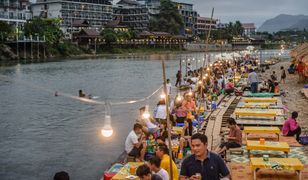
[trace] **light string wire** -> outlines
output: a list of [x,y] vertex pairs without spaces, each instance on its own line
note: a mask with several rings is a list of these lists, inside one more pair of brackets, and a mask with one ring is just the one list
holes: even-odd
[[[0,75],[1,78],[12,81],[16,81],[29,87],[41,90],[49,93],[53,93],[57,92],[58,96],[61,96],[73,99],[84,102],[92,104],[103,105],[104,105],[105,107],[106,103],[105,101],[101,101],[85,98],[80,97],[72,95],[67,93],[56,91],[51,90],[34,84],[32,83],[27,82],[23,80],[17,79],[13,79],[4,75]],[[164,86],[162,85],[151,94],[150,95],[143,98],[132,100],[125,101],[119,102],[107,102],[111,105],[115,105],[113,106],[119,105],[123,105],[139,103],[149,99],[159,92],[159,90]]]

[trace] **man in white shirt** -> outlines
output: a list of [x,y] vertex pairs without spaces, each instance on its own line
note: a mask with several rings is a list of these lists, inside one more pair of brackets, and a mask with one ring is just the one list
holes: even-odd
[[162,178],[162,180],[169,180],[169,176],[167,171],[165,169],[161,168],[160,167],[161,160],[157,157],[154,157],[150,159],[149,162],[149,166],[152,172],[154,172],[154,173]]
[[145,138],[142,132],[142,125],[141,125],[137,123],[135,124],[133,129],[128,135],[125,142],[125,150],[128,155],[131,156],[135,157],[138,160],[143,161],[146,149],[146,148],[147,147],[143,146],[143,142],[145,139]]
[[258,83],[259,81],[257,73],[252,69],[249,70],[250,73],[249,73],[247,81],[248,81],[248,84],[250,84],[251,92],[253,93],[257,93],[258,91]]

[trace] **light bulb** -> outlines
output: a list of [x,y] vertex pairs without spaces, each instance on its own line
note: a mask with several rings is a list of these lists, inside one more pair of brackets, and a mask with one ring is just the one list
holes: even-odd
[[143,118],[148,119],[150,116],[149,110],[149,106],[147,104],[145,107],[145,110],[143,114],[142,113]]
[[201,79],[199,82],[198,80],[198,84],[201,85],[202,83]]
[[166,97],[166,96],[163,92],[160,96],[161,99],[165,99]]
[[192,93],[191,88],[188,94],[190,96],[192,96]]
[[182,99],[181,95],[178,95],[176,99],[177,101],[181,101]]
[[111,126],[112,125],[105,125],[101,131],[101,133],[104,137],[108,137],[112,136],[113,132],[113,130]]

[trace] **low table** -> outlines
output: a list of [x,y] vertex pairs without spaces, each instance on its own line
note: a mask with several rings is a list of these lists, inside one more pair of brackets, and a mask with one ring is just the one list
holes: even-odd
[[276,103],[277,105],[277,98],[243,98],[243,101],[247,103],[250,102],[258,102],[263,103],[267,102]]
[[287,158],[290,150],[290,147],[288,143],[284,142],[264,141],[266,142],[264,144],[260,144],[260,142],[258,141],[247,140],[247,143],[246,148],[248,152],[248,158],[250,158],[250,151],[253,150],[266,150],[279,151],[283,151],[285,154]]
[[[112,177],[112,180],[123,180],[127,179],[126,177],[130,175],[131,175],[130,172],[130,166],[135,166],[136,168],[134,169],[137,169],[137,167],[144,164],[143,162],[129,162],[125,164],[116,175]],[[140,178],[135,178],[138,179]]]
[[250,158],[250,161],[251,167],[253,171],[253,176],[254,180],[256,180],[256,174],[259,169],[272,169],[276,168],[271,165],[272,164],[279,164],[281,165],[281,169],[289,170],[293,170],[299,173],[299,180],[301,180],[301,172],[304,168],[304,165],[296,158],[269,158],[269,160],[268,161],[264,161],[263,158]]
[[262,126],[258,127],[249,127],[245,126],[243,132],[244,132],[246,136],[246,140],[247,142],[247,137],[249,133],[273,133],[277,135],[278,139],[279,142],[279,138],[280,130],[278,127],[266,127]]
[[253,116],[268,117],[274,117],[274,121],[276,119],[277,113],[276,111],[261,111],[263,110],[254,111],[250,110],[252,111],[242,110],[235,110],[235,113],[234,111],[236,118],[236,119],[240,116]]

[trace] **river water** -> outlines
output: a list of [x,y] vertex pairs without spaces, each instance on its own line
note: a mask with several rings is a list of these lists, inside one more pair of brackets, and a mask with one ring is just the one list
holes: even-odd
[[[98,101],[106,100],[116,102],[136,99],[148,96],[162,84],[162,70],[161,59],[166,59],[166,66],[167,76],[174,85],[176,72],[179,68],[179,59],[191,58],[202,59],[204,53],[195,53],[193,54],[178,54],[134,56],[119,56],[94,59],[70,60],[41,63],[19,64],[11,66],[0,66],[0,73],[0,179],[7,180],[15,179],[35,180],[52,179],[55,172],[64,170],[68,172],[72,180],[97,180],[116,158],[123,152],[125,139],[137,117],[138,108],[149,103],[152,110],[160,95],[155,96],[148,101],[136,104],[117,106],[112,106],[112,126],[115,134],[109,139],[103,138],[100,133],[104,120],[104,109],[102,105],[91,104],[63,96],[54,97],[54,92],[65,93],[77,95],[79,88],[95,96],[99,96]],[[202,65],[193,61],[193,67]]]

